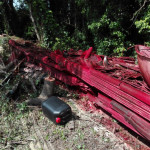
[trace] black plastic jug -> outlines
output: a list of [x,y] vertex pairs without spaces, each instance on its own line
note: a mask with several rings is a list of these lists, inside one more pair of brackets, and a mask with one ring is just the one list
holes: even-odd
[[56,124],[58,124],[62,125],[66,123],[72,118],[72,114],[71,107],[63,101],[58,98],[54,96],[53,96],[49,98],[43,102],[42,103],[42,108],[43,112],[45,115],[47,117],[53,122]]

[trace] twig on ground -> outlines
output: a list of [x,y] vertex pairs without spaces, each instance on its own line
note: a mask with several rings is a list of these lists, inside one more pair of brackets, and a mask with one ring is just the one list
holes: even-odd
[[19,145],[26,145],[28,143],[24,141],[11,141],[10,145],[16,144]]
[[[19,67],[23,61],[23,60],[19,62],[11,72],[11,73],[8,74],[2,82],[1,85],[1,86],[5,85],[3,84],[8,81],[16,70],[18,67],[19,69]],[[8,71],[13,64],[15,61],[16,63],[16,60],[14,61],[10,64],[8,64],[8,67],[7,65],[5,70]]]
[[1,86],[5,85],[3,84],[9,80],[10,77],[11,79],[12,73],[9,73],[2,82],[1,85]]
[[6,74],[6,72],[2,70],[0,70],[0,74]]
[[17,84],[14,85],[13,88],[6,93],[6,96],[11,96],[17,92],[20,82],[20,79],[17,83]]
[[6,65],[5,69],[7,73],[13,66],[16,62],[17,60],[15,58],[15,60],[11,62],[7,65]]
[[2,58],[0,56],[0,59],[1,63],[4,68],[6,67],[4,63]]

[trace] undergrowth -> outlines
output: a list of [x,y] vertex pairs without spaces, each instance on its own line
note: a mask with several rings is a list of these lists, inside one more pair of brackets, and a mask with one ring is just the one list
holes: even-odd
[[22,141],[26,138],[24,132],[23,126],[22,124],[22,120],[28,117],[28,114],[30,111],[27,106],[26,102],[24,102],[22,98],[25,95],[20,96],[20,98],[12,99],[13,98],[6,95],[12,88],[13,86],[13,84],[9,83],[2,86],[0,88],[1,92],[0,99],[0,136],[0,150],[9,148],[14,149],[17,147],[16,141]]
[[[26,97],[28,96],[26,92],[22,92],[21,89],[18,90],[19,92],[12,94],[13,91],[12,90],[15,84],[16,85],[18,83],[21,78],[21,76],[17,76],[13,74],[12,74],[11,78],[8,78],[8,80],[2,84],[2,83],[4,80],[11,72],[9,72],[4,75],[0,74],[0,120],[0,148],[1,150],[6,149],[16,149],[17,145],[18,145],[18,141],[21,142],[26,138],[26,135],[22,133],[24,133],[24,129],[22,123],[22,121],[23,119],[28,117],[28,114],[30,111],[27,106],[26,102],[24,102],[24,98],[28,98]],[[0,46],[2,46],[4,50],[1,54],[3,61],[8,59],[9,55],[10,55],[8,50],[9,50],[8,42],[9,38],[7,37],[1,37],[0,40]],[[22,86],[24,85],[22,84],[21,84]]]

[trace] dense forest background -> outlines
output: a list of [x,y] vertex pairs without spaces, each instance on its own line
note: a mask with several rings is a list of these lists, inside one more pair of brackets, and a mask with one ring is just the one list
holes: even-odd
[[141,44],[150,45],[150,0],[83,0],[0,0],[0,34],[4,33],[9,35],[13,35],[38,42],[42,47],[54,49],[68,49],[72,48],[77,49],[81,49],[86,50],[89,46],[93,46],[95,50],[98,54],[116,55],[120,56],[124,54],[127,48],[136,44]]

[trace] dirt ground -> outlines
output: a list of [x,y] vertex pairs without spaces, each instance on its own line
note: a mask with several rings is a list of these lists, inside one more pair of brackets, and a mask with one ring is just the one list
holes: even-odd
[[[72,109],[73,115],[72,120],[67,123],[66,125],[62,126],[58,126],[53,123],[47,118],[44,115],[41,108],[38,107],[28,106],[24,107],[23,103],[19,102],[17,106],[17,110],[10,102],[8,108],[13,110],[18,114],[13,116],[11,112],[9,112],[9,116],[10,117],[6,118],[8,110],[7,110],[5,115],[2,114],[2,119],[0,122],[0,149],[3,150],[149,150],[150,148],[139,140],[137,135],[135,136],[131,135],[131,131],[125,129],[124,127],[120,126],[118,122],[105,113],[101,109],[89,110],[84,109],[90,107],[86,103],[86,99],[79,99],[73,98],[73,95],[68,95],[66,91],[60,90],[57,92],[66,95],[59,98],[69,104]],[[24,113],[27,107],[28,107],[28,111]],[[3,109],[3,107],[0,108]],[[88,104],[89,105],[93,104]]]
[[97,114],[92,114],[81,110],[72,99],[66,99],[67,103],[71,106],[73,113],[73,119],[68,123],[64,126],[57,126],[50,121],[45,117],[42,114],[41,109],[35,109],[31,112],[30,112],[27,120],[25,120],[21,119],[22,125],[23,125],[26,136],[26,143],[22,143],[23,145],[18,146],[17,149],[19,150],[23,149],[40,150],[90,150],[128,150],[132,149],[132,148],[120,139],[115,136],[115,134],[106,129],[102,124],[96,123],[93,119],[92,121],[91,117],[95,117],[101,119]]
[[16,150],[72,150],[134,150],[139,149],[138,145],[132,146],[132,147],[119,137],[117,137],[114,133],[109,130],[103,125],[94,120],[100,120],[104,117],[108,118],[110,117],[105,114],[103,114],[87,112],[81,109],[81,107],[77,104],[75,99],[65,98],[61,98],[71,106],[73,114],[73,119],[64,126],[58,126],[54,124],[45,117],[42,112],[41,108],[33,107],[31,107],[32,111],[31,110],[28,116],[28,117],[24,119],[24,118],[20,119],[20,122],[23,128],[22,130],[25,137],[23,141],[18,139],[18,141],[14,141],[9,148],[9,144],[8,144],[6,149],[14,149],[13,146],[14,144]]

